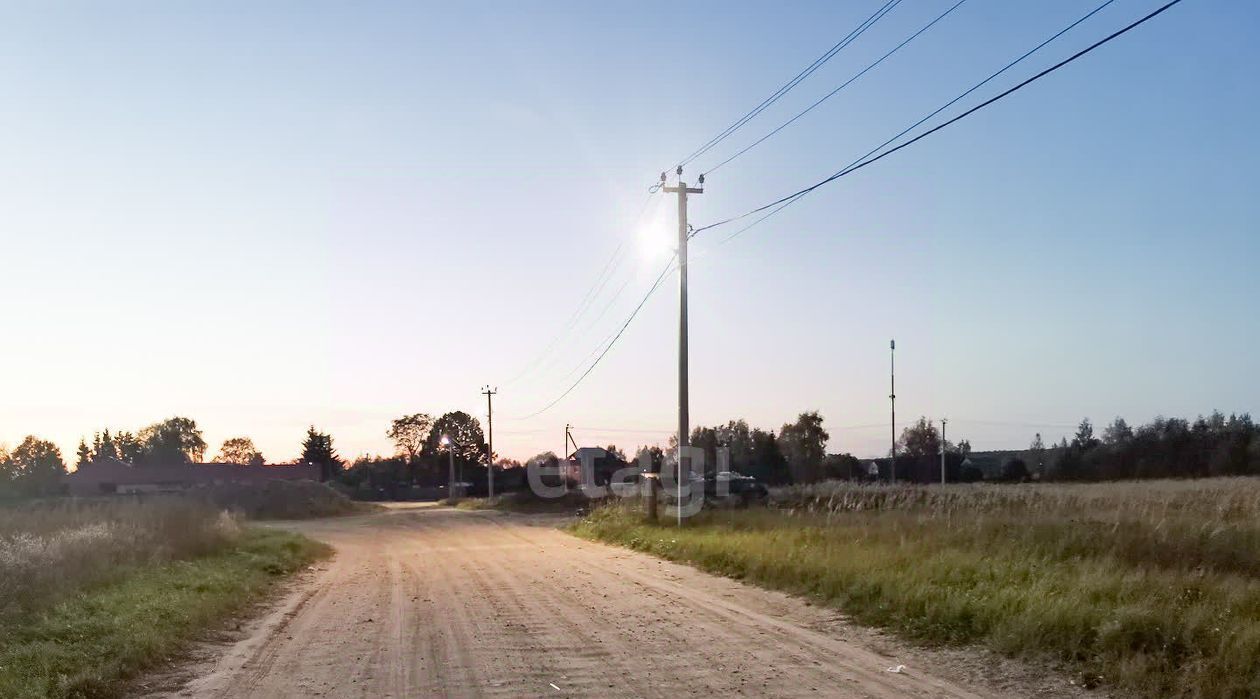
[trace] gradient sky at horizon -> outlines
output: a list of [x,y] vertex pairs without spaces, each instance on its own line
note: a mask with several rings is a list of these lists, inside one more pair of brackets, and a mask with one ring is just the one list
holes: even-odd
[[[462,410],[484,418],[483,384],[497,384],[495,451],[517,459],[560,446],[566,422],[581,443],[663,443],[676,423],[676,276],[652,298],[618,344],[575,392],[543,416],[520,420],[564,391],[596,346],[623,322],[667,258],[642,242],[671,235],[675,204],[645,192],[659,173],[759,102],[882,4],[860,3],[158,3],[17,3],[0,8],[0,289],[6,334],[0,364],[0,444],[34,434],[55,440],[69,462],[78,439],[106,427],[132,430],[177,413],[197,419],[214,451],[225,437],[249,435],[272,461],[295,458],[307,424],[331,432],[342,455],[389,451],[387,422],[402,413]],[[950,416],[950,438],[968,437],[976,449],[1025,447],[1036,431],[1054,441],[1078,421],[1259,410],[1260,197],[1255,197],[1260,115],[1260,3],[1189,0],[1071,66],[947,130],[819,191],[724,246],[725,228],[695,238],[691,274],[692,425],[742,418],[770,429],[817,408],[832,433],[831,450],[872,456],[888,449],[888,338],[898,338],[898,419]],[[929,32],[784,132],[708,178],[706,194],[692,199],[692,222],[699,226],[764,203],[828,175],[1095,7],[1097,2],[1016,3],[970,0]],[[823,95],[953,3],[906,1],[767,112],[687,170],[688,180]],[[963,104],[972,105],[1156,8],[1152,0],[1119,0]],[[513,382],[566,323],[619,243],[631,251],[582,319],[543,362]]]

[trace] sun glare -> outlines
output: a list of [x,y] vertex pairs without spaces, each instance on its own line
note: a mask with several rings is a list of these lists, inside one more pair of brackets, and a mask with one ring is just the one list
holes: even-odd
[[641,256],[647,261],[653,261],[662,259],[672,253],[675,247],[675,242],[667,222],[661,218],[644,222],[640,227],[637,236]]

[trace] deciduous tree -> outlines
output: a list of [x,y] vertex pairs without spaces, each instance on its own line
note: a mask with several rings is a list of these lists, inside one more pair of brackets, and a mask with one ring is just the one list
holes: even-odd
[[795,423],[783,425],[779,435],[779,447],[787,461],[794,482],[811,482],[823,479],[823,462],[826,456],[826,444],[830,436],[823,428],[823,419],[816,410],[799,415]]
[[7,460],[13,473],[12,477],[17,490],[23,494],[31,496],[41,496],[52,495],[60,492],[62,476],[66,474],[66,468],[58,448],[52,442],[39,439],[33,436],[27,436],[11,453]]
[[0,443],[0,499],[15,496],[14,487],[14,480],[16,473],[15,468],[11,461],[9,452],[5,446]]
[[183,417],[172,417],[144,428],[139,435],[139,440],[143,446],[142,461],[162,465],[202,461],[207,446],[201,432],[194,420]]
[[420,458],[434,424],[434,420],[429,414],[417,413],[410,415],[406,415],[392,421],[390,428],[387,432],[387,436],[394,442],[398,455],[402,456],[411,461]]
[[[1126,443],[1133,438],[1133,431],[1122,417],[1116,417],[1112,424],[1104,428],[1102,442],[1107,445],[1118,445]],[[1089,432],[1091,438],[1092,436],[1092,426]]]
[[225,440],[221,447],[216,462],[246,465],[262,465],[266,462],[263,454],[257,449],[251,439],[247,437],[235,437]]
[[939,455],[941,448],[939,434],[932,422],[925,417],[920,417],[916,422],[906,427],[898,441],[898,455],[918,458]]
[[754,428],[750,434],[753,450],[752,462],[746,469],[744,473],[755,477],[771,485],[779,485],[792,482],[792,478],[787,460],[780,449],[777,437],[773,432]]
[[[433,428],[434,420],[430,415],[422,413],[403,416],[392,421],[390,428],[386,435],[394,442],[397,454],[405,461],[406,466],[404,478],[411,483],[416,483],[418,473],[422,468],[422,462],[429,436]],[[430,472],[437,471],[431,465]]]
[[444,414],[433,423],[426,441],[426,451],[431,454],[446,453],[447,448],[440,443],[443,435],[448,436],[454,443],[451,447],[454,451],[457,464],[462,464],[465,468],[474,467],[482,461],[487,449],[482,429],[478,420],[465,412],[457,411]]

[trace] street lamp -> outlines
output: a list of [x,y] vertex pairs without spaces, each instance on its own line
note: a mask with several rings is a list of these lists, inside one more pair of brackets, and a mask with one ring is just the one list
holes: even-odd
[[455,496],[456,480],[454,457],[454,447],[458,446],[457,442],[447,435],[443,434],[440,440],[440,444],[447,448],[449,459],[449,474],[448,499],[454,500]]

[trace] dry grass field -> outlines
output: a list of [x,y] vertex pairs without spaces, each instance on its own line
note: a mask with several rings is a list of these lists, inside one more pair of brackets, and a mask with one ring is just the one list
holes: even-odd
[[327,548],[294,534],[243,527],[236,517],[194,498],[50,500],[0,508],[0,697],[111,697],[125,690],[128,678],[161,663],[198,635],[241,610],[269,590],[274,582],[327,552]]
[[696,564],[704,569],[817,598],[841,608],[863,623],[886,627],[924,643],[979,643],[1005,653],[1069,666],[1089,685],[1101,684],[1140,696],[1211,697],[1260,697],[1260,479],[1222,479],[1091,484],[904,486],[874,486],[832,483],[778,489],[770,509],[705,512],[680,530],[668,525],[648,526],[630,503],[597,510],[576,528],[580,534]]
[[131,567],[205,555],[231,545],[241,534],[237,521],[206,505],[174,498],[141,502],[132,500],[66,501],[53,500],[0,509],[0,617],[38,608],[48,601],[88,585],[118,576]]

